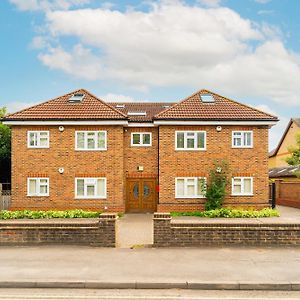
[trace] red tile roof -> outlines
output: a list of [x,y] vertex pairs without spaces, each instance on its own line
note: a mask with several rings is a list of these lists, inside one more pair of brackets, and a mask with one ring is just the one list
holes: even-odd
[[[269,120],[278,121],[277,117],[248,106],[206,90],[201,90],[192,95],[162,112],[158,113],[155,117],[155,119],[164,120],[255,120]],[[203,103],[199,95],[205,95],[208,94],[212,95],[215,103]]]
[[[82,119],[85,120],[122,120],[127,119],[127,116],[102,100],[93,95],[89,92],[83,89],[80,89],[75,91],[40,104],[6,116],[5,120],[76,120]],[[78,103],[71,103],[68,101],[71,96],[77,93],[82,93],[85,95],[82,101]]]
[[[159,113],[173,105],[174,105],[174,103],[166,102],[134,102],[130,103],[120,102],[113,102],[108,104],[114,107],[121,112],[127,115],[129,111],[130,112],[144,112],[147,114],[143,116],[136,116],[128,115],[129,121],[138,122],[152,122],[154,116]],[[123,107],[118,107],[120,106],[125,106]]]
[[[155,120],[255,120],[278,121],[277,117],[271,115],[206,90],[202,90],[185,99],[178,103],[162,102],[164,103],[142,102],[122,103],[118,102],[108,103],[103,101],[84,89],[80,89],[40,104],[6,116],[4,120],[96,120],[127,120],[135,122],[147,122]],[[80,103],[70,103],[69,98],[76,93],[82,93],[86,95]],[[214,99],[214,103],[203,103],[199,96],[202,94],[211,94]],[[129,112],[144,112],[146,115],[128,115]],[[115,107],[118,105],[124,105],[124,107]]]

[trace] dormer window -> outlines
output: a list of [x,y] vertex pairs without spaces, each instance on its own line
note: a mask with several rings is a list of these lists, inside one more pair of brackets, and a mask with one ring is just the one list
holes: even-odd
[[214,103],[215,101],[214,96],[208,93],[206,94],[200,94],[200,98],[203,103]]
[[128,112],[128,114],[126,115],[131,116],[145,116],[148,114],[145,112]]
[[68,102],[73,103],[78,103],[82,102],[83,98],[84,98],[85,94],[81,93],[77,93],[73,94],[69,99]]

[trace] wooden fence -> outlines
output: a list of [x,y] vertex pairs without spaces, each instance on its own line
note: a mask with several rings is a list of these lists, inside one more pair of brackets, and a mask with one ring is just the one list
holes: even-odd
[[0,210],[6,210],[10,208],[11,200],[11,191],[9,190],[2,190],[2,184],[0,184]]
[[300,180],[298,181],[291,181],[275,180],[276,190],[276,204],[281,205],[289,206],[291,207],[300,208]]

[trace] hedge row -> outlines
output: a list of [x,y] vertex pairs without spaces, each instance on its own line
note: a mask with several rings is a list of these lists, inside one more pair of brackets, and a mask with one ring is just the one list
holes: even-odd
[[219,209],[205,211],[185,212],[172,212],[171,215],[174,216],[194,216],[198,217],[219,218],[253,218],[274,217],[279,217],[280,215],[278,210],[269,208],[265,208],[261,210],[248,210],[238,209],[223,208]]

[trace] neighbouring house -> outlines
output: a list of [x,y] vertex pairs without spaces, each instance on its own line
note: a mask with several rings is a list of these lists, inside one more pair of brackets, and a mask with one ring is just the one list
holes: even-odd
[[296,146],[296,135],[300,133],[300,118],[292,118],[289,122],[285,131],[278,145],[274,150],[269,153],[269,168],[271,169],[275,168],[288,166],[286,159],[290,154],[287,149],[292,146]]
[[124,212],[183,211],[203,210],[205,201],[203,187],[203,179],[207,178],[216,160],[228,160],[230,171],[230,183],[224,205],[229,206],[264,208],[269,206],[268,199],[268,129],[278,121],[276,117],[206,90],[199,91],[177,103],[117,103],[107,103],[83,89],[81,89],[7,116],[3,122],[12,127],[12,190],[11,209],[71,209],[75,208]]
[[288,181],[298,181],[299,183],[300,179],[296,176],[296,173],[300,173],[300,166],[285,166],[283,167],[273,168],[269,169],[269,177],[271,181],[273,181],[277,179]]

